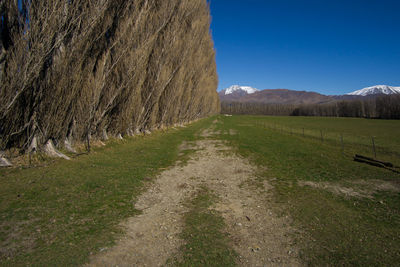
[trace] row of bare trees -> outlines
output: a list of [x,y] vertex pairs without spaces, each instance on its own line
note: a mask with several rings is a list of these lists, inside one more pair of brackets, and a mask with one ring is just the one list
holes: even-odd
[[382,96],[377,96],[377,97],[355,100],[339,101],[327,104],[313,105],[303,105],[295,108],[291,114],[295,116],[324,116],[347,117],[372,118],[389,119],[400,119],[400,95],[390,95]]
[[342,117],[378,118],[385,119],[400,119],[400,95],[389,95],[387,96],[380,96],[372,98],[360,99],[356,100],[336,101],[330,103],[320,104],[297,105],[277,104],[248,103],[232,102],[221,102],[221,112],[225,114],[242,114],[257,115],[294,116],[319,116]]
[[251,102],[230,102],[223,101],[221,104],[221,114],[244,115],[262,115],[285,116],[290,116],[293,111],[296,107],[295,105],[279,104],[270,104]]
[[179,123],[184,123],[219,112],[220,105],[216,91],[217,79],[213,42],[209,32],[210,22],[209,8],[206,0],[93,0],[23,0],[18,7],[18,0],[5,0],[0,3],[1,29],[0,77],[1,81],[0,100],[0,140],[2,149],[16,147],[25,151],[33,145],[40,146],[51,140],[61,143],[65,140],[89,140],[94,137],[105,138],[109,135],[129,135]]

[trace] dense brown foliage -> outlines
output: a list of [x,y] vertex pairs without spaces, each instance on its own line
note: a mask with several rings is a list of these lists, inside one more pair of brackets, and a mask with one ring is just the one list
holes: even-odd
[[108,134],[132,134],[170,125],[188,122],[218,112],[220,107],[216,91],[217,79],[213,43],[209,32],[210,14],[206,0],[93,0],[56,0],[22,1],[22,9],[18,7],[17,0],[0,1],[1,22],[0,63],[1,86],[0,97],[0,138],[2,148],[18,147],[25,151],[36,139],[39,146],[50,140],[61,143],[65,140],[88,140],[92,137],[104,137]]
[[372,98],[349,100],[345,100],[322,104],[308,104],[304,105],[288,104],[277,104],[255,103],[227,102],[222,102],[221,107],[221,112],[225,114],[242,114],[259,115],[310,116],[323,116],[346,117],[376,118],[387,119],[400,119],[400,95],[389,95],[387,96],[379,96]]

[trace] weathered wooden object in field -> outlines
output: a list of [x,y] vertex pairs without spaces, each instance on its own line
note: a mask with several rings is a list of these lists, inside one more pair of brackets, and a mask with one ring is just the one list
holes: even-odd
[[387,167],[391,167],[391,168],[395,167],[394,164],[393,164],[389,162],[380,161],[375,159],[364,156],[357,154],[356,153],[355,157],[369,161],[377,162],[378,163],[382,164]]
[[397,173],[400,173],[400,172],[395,169],[395,168],[399,168],[393,164],[389,162],[380,161],[375,159],[360,155],[356,154],[354,157],[354,161],[371,165],[376,167],[383,168],[390,170]]

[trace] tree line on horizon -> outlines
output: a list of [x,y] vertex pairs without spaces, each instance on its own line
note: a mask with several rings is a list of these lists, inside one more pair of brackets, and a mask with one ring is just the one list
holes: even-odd
[[15,147],[24,152],[35,146],[40,147],[50,140],[61,145],[66,141],[85,141],[94,138],[105,138],[109,135],[131,135],[177,124],[185,123],[220,112],[220,104],[216,90],[218,82],[213,41],[210,34],[210,12],[207,0],[137,0],[133,1],[123,0],[41,0],[37,1],[27,0],[8,0],[0,2],[0,84],[0,150]]
[[321,104],[303,104],[299,105],[285,104],[271,104],[248,102],[229,102],[223,101],[221,104],[221,114],[244,115],[260,115],[283,116],[315,116],[338,117],[351,117],[366,118],[389,119],[400,119],[400,95],[396,94],[397,95],[390,95],[378,96],[373,98],[350,100],[344,100]]

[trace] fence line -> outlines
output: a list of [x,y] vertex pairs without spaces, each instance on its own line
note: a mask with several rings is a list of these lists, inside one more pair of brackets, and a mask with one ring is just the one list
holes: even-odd
[[[366,137],[368,136],[356,136],[347,134],[348,139],[346,141],[346,135],[342,132],[329,132],[328,130],[316,129],[308,129],[305,127],[298,128],[290,126],[278,125],[276,123],[260,122],[257,121],[255,125],[263,128],[284,133],[290,134],[291,136],[296,135],[305,138],[310,138],[319,139],[322,143],[326,143],[335,142],[340,148],[341,153],[344,157],[346,151],[350,151],[353,153],[357,151],[357,147],[364,147],[365,151],[362,152],[366,154],[369,148],[371,154],[376,158],[380,156],[387,156],[391,154],[400,157],[400,151],[394,150],[386,146],[379,146],[379,140],[374,136]],[[358,142],[354,140],[352,142],[351,139],[357,139],[360,141]]]

